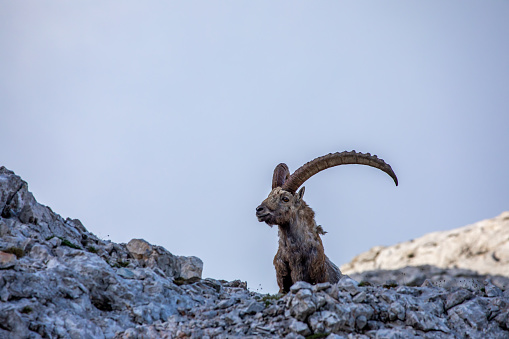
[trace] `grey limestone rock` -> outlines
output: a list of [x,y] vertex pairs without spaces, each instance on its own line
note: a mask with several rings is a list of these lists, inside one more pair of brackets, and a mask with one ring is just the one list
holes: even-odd
[[256,301],[252,301],[245,309],[244,312],[245,314],[252,315],[257,313],[260,312],[265,309],[265,306],[262,304]]
[[179,278],[187,279],[196,278],[201,278],[203,267],[203,262],[198,258],[193,256],[189,257],[183,256],[175,256],[161,246],[154,246],[142,239],[132,239],[126,246],[129,253],[134,259],[137,259],[139,264],[144,267],[149,267],[153,269],[158,268],[163,271],[166,275],[170,275]]
[[126,247],[130,254],[136,259],[143,259],[148,260],[152,254],[153,250],[153,246],[146,241],[142,239],[132,239],[127,243]]
[[[101,240],[91,233],[76,219],[63,219],[48,207],[38,204],[28,190],[28,185],[11,171],[0,167],[0,339],[5,338],[304,338],[311,335],[330,338],[461,338],[509,338],[509,286],[506,276],[480,274],[466,269],[437,267],[431,265],[382,271],[376,270],[343,277],[337,284],[326,283],[313,285],[298,281],[286,295],[264,295],[250,291],[244,282],[201,279],[203,264],[199,258],[175,256],[161,246],[151,244],[142,239],[133,239],[127,245]],[[505,260],[502,251],[497,247],[496,257]]]
[[198,278],[202,276],[203,267],[203,263],[201,259],[197,257],[193,256],[186,257],[182,256],[177,256],[177,260],[179,264],[179,276],[185,279]]
[[[101,240],[91,233],[76,219],[64,219],[45,206],[38,204],[28,189],[28,185],[11,171],[0,166],[0,301],[0,311],[1,317],[0,338],[27,337],[42,337],[65,338],[70,337],[111,338],[118,332],[137,325],[164,321],[178,313],[180,308],[196,304],[192,297],[183,293],[173,282],[181,271],[179,260],[169,260],[174,256],[166,250],[147,243],[149,247],[154,247],[153,262],[139,262],[140,241],[137,248]],[[195,267],[195,277],[198,271]]]
[[300,335],[307,336],[311,334],[312,333],[309,328],[309,327],[306,323],[298,321],[299,320],[293,319],[289,326],[292,332],[296,333]]

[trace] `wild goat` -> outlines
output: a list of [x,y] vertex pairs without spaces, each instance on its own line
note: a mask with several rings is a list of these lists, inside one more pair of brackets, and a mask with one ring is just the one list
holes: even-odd
[[325,169],[344,164],[358,164],[367,165],[382,170],[392,177],[397,187],[398,180],[390,165],[375,156],[359,153],[354,151],[348,152],[344,151],[319,157],[303,165],[291,175],[287,165],[283,163],[277,165],[273,173],[272,190],[269,195],[256,209],[256,216],[260,222],[266,222],[269,226],[278,225],[279,229],[279,247],[273,262],[276,270],[277,282],[281,292],[288,292],[291,286],[298,281],[305,281],[313,284],[325,282],[337,283],[342,275],[339,269],[325,254],[320,235],[327,233],[314,221],[314,211],[302,200],[306,188],[302,187],[297,193],[299,187],[312,176]]

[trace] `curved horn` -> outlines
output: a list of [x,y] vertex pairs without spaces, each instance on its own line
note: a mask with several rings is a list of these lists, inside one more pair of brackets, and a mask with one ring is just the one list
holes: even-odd
[[272,182],[272,189],[282,186],[285,182],[290,176],[290,174],[289,169],[287,165],[283,163],[279,163],[274,170]]
[[319,157],[309,162],[302,166],[293,173],[288,180],[285,181],[282,188],[290,192],[295,193],[302,184],[312,176],[325,169],[344,164],[356,164],[367,165],[379,169],[383,171],[393,178],[393,179],[397,187],[398,184],[398,180],[390,165],[384,162],[384,160],[378,158],[376,155],[372,156],[368,153],[364,154],[353,151],[349,152],[339,152]]

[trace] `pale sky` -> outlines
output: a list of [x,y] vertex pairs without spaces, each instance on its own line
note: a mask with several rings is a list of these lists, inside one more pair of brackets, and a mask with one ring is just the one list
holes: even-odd
[[182,1],[6,1],[0,1],[0,163],[27,180],[36,199],[64,217],[79,218],[89,230],[102,238],[122,243],[140,237],[177,255],[196,255],[204,261],[204,277],[246,281],[252,290],[270,294],[278,291],[272,261],[277,249],[277,230],[257,221],[254,208],[269,194],[274,166],[285,161],[292,172],[309,160],[328,153],[353,149],[378,155],[390,164],[401,182],[397,188],[385,173],[365,166],[342,166],[319,173],[307,182],[304,198],[316,213],[316,221],[328,232],[323,238],[326,253],[338,266],[376,245],[391,245],[434,231],[451,229],[498,215],[509,208],[509,1]]

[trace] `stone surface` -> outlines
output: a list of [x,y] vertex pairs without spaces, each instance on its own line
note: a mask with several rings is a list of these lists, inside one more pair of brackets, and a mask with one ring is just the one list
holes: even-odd
[[[37,204],[24,182],[12,172],[0,166],[0,339],[7,338],[304,338],[308,336],[334,338],[509,338],[509,290],[503,276],[492,275],[484,276],[468,270],[439,268],[432,266],[421,268],[402,268],[397,271],[374,271],[364,275],[361,283],[345,275],[336,285],[328,283],[313,285],[298,281],[287,295],[264,295],[247,290],[247,283],[239,281],[228,282],[209,278],[201,279],[202,262],[198,258],[175,256],[163,248],[135,238],[126,245],[102,240],[91,233],[76,219],[63,219],[47,207]],[[439,283],[438,277],[449,279],[447,283]],[[466,283],[459,281],[467,276],[473,278]]]
[[290,330],[295,333],[305,336],[307,336],[311,334],[312,333],[309,328],[309,327],[306,323],[298,321],[295,319],[293,319],[289,326]]
[[146,241],[142,239],[132,239],[127,243],[126,247],[130,254],[136,259],[143,259],[148,260],[151,255],[152,255],[153,249],[152,245],[150,244]]
[[420,286],[425,285],[451,288],[458,287],[473,289],[483,287],[486,279],[490,279],[491,285],[485,287],[494,295],[501,293],[501,289],[505,290],[509,288],[509,276],[480,274],[472,270],[454,268],[450,269],[446,269],[428,265],[423,266],[411,267],[411,266],[393,270],[376,270],[350,274],[350,276],[360,282],[381,285],[388,285],[392,284],[410,286]]
[[180,269],[179,276],[185,279],[198,278],[202,276],[203,267],[203,263],[201,259],[197,257],[193,256],[186,257],[182,256],[178,256],[177,259],[179,263]]

